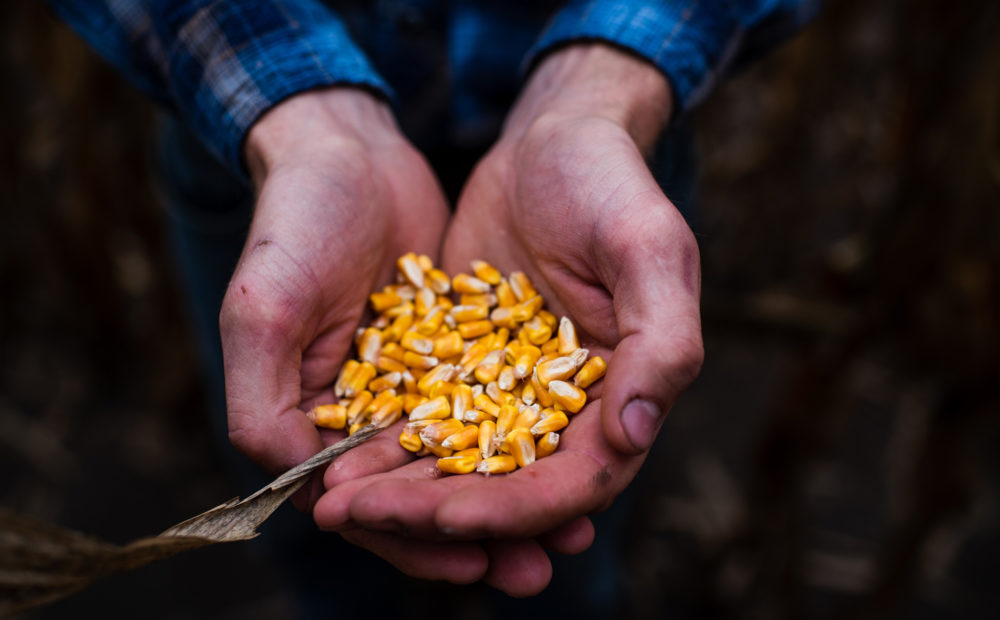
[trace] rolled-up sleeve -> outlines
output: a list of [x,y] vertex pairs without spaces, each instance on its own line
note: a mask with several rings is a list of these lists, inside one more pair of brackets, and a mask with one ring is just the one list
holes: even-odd
[[675,100],[675,108],[689,109],[702,100],[726,68],[752,47],[756,54],[764,49],[758,31],[765,32],[771,44],[776,44],[796,30],[816,14],[819,4],[818,0],[666,0],[656,2],[632,2],[621,0],[582,0],[568,2],[556,12],[528,56],[529,66],[551,50],[580,40],[599,40],[624,48],[648,60],[662,71],[670,82]]
[[155,0],[144,2],[129,0],[49,0],[57,14],[138,87],[153,98],[176,109],[207,147],[237,175],[245,177],[242,149],[248,129],[264,112],[288,97],[310,89],[337,84],[350,84],[365,87],[389,99],[393,93],[352,39],[339,16],[314,0],[261,0],[241,2],[214,0]]

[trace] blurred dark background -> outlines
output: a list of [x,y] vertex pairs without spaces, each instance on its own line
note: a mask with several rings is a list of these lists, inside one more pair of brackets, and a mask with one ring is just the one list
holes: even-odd
[[[627,618],[1000,618],[1000,227],[1000,6],[993,0],[834,1],[802,35],[722,87],[694,117],[701,159],[698,234],[703,252],[706,364],[699,380],[675,407],[640,481],[640,509],[629,525]],[[37,1],[0,2],[0,448],[0,506],[121,543],[162,529],[246,490],[230,481],[211,442],[196,350],[162,230],[162,216],[150,166],[155,111]],[[107,581],[28,617],[278,618],[290,615],[291,598],[255,542],[197,551]]]

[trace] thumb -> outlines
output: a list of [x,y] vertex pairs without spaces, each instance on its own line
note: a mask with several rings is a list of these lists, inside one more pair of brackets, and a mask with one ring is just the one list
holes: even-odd
[[277,301],[283,312],[275,312],[274,290],[251,278],[237,278],[233,280],[223,304],[220,322],[223,346],[226,396],[230,440],[238,450],[273,474],[279,473],[305,460],[323,448],[318,431],[298,407],[301,399],[301,348],[296,345],[295,333],[302,325],[289,325],[286,317],[296,315],[288,310],[289,299]]
[[620,339],[610,359],[603,389],[601,414],[604,433],[609,443],[621,452],[634,455],[649,450],[671,406],[699,373],[704,355],[699,308],[700,274],[697,244],[683,220],[667,217],[669,225],[658,230],[658,234],[639,233],[619,252],[614,253],[617,277],[611,289]]

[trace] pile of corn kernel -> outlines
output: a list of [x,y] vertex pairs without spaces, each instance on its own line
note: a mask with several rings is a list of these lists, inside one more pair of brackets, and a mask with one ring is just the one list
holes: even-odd
[[[559,433],[586,402],[585,389],[605,374],[606,361],[580,347],[574,324],[566,317],[558,319],[544,308],[544,301],[524,272],[513,272],[505,279],[497,269],[483,261],[471,261],[473,275],[461,273],[452,278],[434,266],[429,257],[409,252],[398,259],[398,282],[370,295],[370,304],[377,316],[371,326],[357,330],[355,342],[359,359],[346,361],[333,387],[338,403],[317,406],[306,415],[318,426],[354,432],[369,423],[382,427],[395,423],[404,413],[409,417],[398,440],[403,448],[419,455],[433,454],[438,457],[437,466],[443,473],[508,473],[553,453],[559,445]],[[458,294],[457,306],[450,294]]]

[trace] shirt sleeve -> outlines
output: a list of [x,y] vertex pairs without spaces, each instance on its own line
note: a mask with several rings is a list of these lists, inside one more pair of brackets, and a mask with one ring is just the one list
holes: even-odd
[[639,2],[620,0],[579,0],[568,2],[556,12],[527,57],[529,66],[535,63],[546,53],[564,45],[580,40],[601,40],[626,49],[650,61],[665,74],[671,85],[675,101],[675,110],[689,109],[701,101],[728,67],[741,64],[751,55],[760,54],[790,35],[815,15],[819,7],[819,0],[668,0]]
[[183,117],[205,145],[237,175],[246,178],[242,152],[247,131],[264,112],[289,96],[309,89],[336,84],[351,84],[365,87],[390,100],[394,94],[353,41],[340,18],[316,0],[263,0],[232,2],[217,0],[49,0],[56,13],[143,92],[172,108]]

